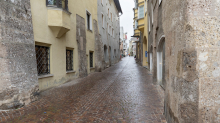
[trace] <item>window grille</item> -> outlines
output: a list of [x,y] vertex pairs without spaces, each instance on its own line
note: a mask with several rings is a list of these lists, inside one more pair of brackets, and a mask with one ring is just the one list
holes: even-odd
[[41,46],[37,46],[36,44],[35,49],[36,55],[37,65],[37,69],[39,77],[41,75],[51,74],[50,73],[50,49],[49,47]]
[[66,71],[72,71],[73,69],[73,50],[66,50]]
[[93,67],[93,52],[90,52],[90,67]]
[[63,9],[68,11],[68,0],[46,0],[46,5],[49,6],[55,6],[59,8],[63,8]]

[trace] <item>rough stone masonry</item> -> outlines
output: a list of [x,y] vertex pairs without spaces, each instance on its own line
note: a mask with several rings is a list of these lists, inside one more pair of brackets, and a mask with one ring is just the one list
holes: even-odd
[[166,39],[166,67],[167,71],[166,78],[167,82],[165,96],[165,111],[166,117],[169,123],[220,123],[220,50],[220,0],[174,0],[163,0],[163,26]]
[[36,59],[33,34],[32,19],[30,5],[30,0],[0,0],[0,110],[4,110],[9,109],[18,108],[31,102],[35,100],[36,95],[38,95],[38,85],[37,70]]

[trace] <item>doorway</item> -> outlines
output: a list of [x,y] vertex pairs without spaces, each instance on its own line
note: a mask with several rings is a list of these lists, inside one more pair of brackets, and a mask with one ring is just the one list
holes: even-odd
[[158,44],[157,57],[157,80],[160,85],[164,88],[165,88],[166,81],[165,80],[165,38],[166,37],[162,36]]

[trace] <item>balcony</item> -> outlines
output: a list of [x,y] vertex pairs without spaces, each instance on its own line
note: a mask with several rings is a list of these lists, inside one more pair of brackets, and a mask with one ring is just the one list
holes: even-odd
[[50,27],[56,38],[60,38],[66,33],[70,30],[70,14],[71,14],[68,10],[68,0],[46,0],[46,4],[48,9],[48,26]]

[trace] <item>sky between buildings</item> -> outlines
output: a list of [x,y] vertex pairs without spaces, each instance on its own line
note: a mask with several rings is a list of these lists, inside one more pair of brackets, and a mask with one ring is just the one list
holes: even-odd
[[124,32],[127,32],[127,39],[128,37],[127,43],[128,43],[130,39],[133,34],[134,30],[133,32],[133,21],[134,15],[133,11],[134,5],[134,0],[119,0],[122,8],[123,14],[120,18],[120,26],[123,27],[124,27]]

